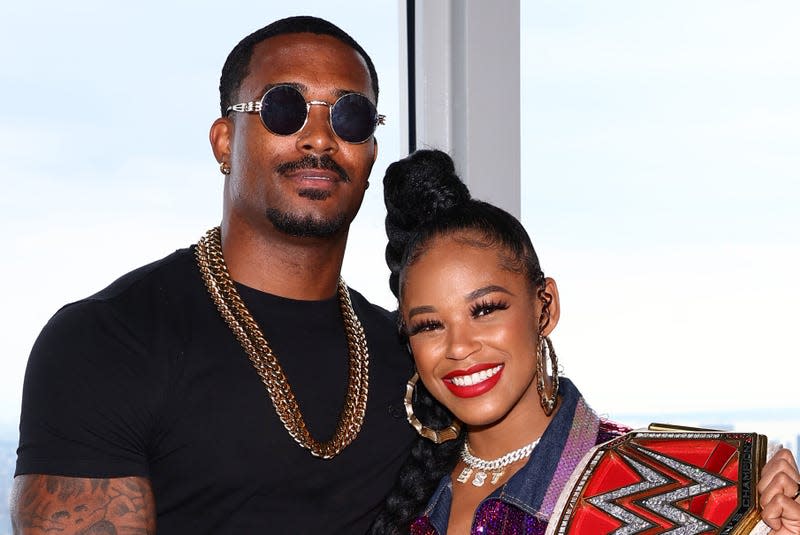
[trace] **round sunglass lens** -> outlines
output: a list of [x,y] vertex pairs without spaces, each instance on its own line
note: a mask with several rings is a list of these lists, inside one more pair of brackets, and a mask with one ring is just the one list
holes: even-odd
[[268,90],[262,100],[261,117],[266,128],[277,135],[290,135],[299,131],[305,123],[307,111],[306,102],[303,96],[296,88],[286,85],[281,85]]
[[360,143],[366,141],[374,132],[377,119],[377,110],[370,100],[364,96],[356,93],[351,93],[340,97],[331,110],[331,124],[335,134],[348,143]]

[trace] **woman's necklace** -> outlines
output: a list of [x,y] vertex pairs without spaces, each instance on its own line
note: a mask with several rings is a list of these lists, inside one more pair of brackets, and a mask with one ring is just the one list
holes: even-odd
[[460,483],[466,483],[474,470],[476,472],[471,484],[477,487],[483,486],[487,477],[487,472],[492,472],[492,476],[489,482],[493,485],[497,483],[504,473],[506,467],[519,460],[529,457],[541,438],[541,436],[531,443],[508,453],[496,459],[489,461],[480,458],[473,455],[470,451],[468,439],[465,439],[461,454],[461,458],[467,466],[462,471],[456,480]]

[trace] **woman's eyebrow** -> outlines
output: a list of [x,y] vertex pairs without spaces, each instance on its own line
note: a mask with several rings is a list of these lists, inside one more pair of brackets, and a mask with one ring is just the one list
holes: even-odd
[[408,315],[409,319],[416,315],[420,314],[429,313],[435,312],[435,307],[428,305],[421,306],[415,307],[410,310]]
[[479,298],[491,293],[499,292],[507,294],[513,296],[514,294],[512,292],[501,286],[495,285],[490,285],[475,290],[469,293],[465,297],[465,301],[471,301],[475,299]]

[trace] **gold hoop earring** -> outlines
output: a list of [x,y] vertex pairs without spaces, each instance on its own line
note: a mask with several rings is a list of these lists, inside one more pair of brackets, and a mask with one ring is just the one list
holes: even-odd
[[413,409],[412,401],[414,389],[419,378],[419,374],[416,371],[406,384],[406,393],[404,399],[404,404],[408,421],[417,432],[421,436],[430,440],[437,444],[457,438],[459,436],[461,425],[459,421],[455,419],[447,428],[441,430],[437,430],[423,426],[423,425],[415,415]]
[[231,171],[231,168],[229,164],[223,161],[224,162],[220,162],[219,168],[220,172],[224,175],[230,175]]
[[[553,412],[557,403],[557,397],[559,388],[558,365],[558,360],[551,341],[548,336],[540,336],[537,353],[537,390],[540,397],[541,405],[547,417],[550,416]],[[551,382],[550,394],[546,392],[545,377],[545,364],[549,359],[552,369],[550,378]]]

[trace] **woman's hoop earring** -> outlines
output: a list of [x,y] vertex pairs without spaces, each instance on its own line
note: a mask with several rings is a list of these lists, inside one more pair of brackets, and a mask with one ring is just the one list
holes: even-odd
[[[539,394],[541,405],[547,417],[553,413],[556,405],[559,387],[558,366],[557,356],[553,348],[553,345],[549,337],[540,335],[537,354],[537,390]],[[549,359],[552,369],[550,378],[551,382],[551,389],[550,393],[546,393],[545,376],[546,363]]]
[[404,399],[404,404],[408,421],[417,432],[421,436],[430,440],[437,444],[457,438],[459,436],[461,425],[459,421],[455,419],[447,428],[440,430],[436,430],[424,426],[414,414],[413,409],[412,400],[415,386],[420,376],[416,371],[406,384],[406,393]]

